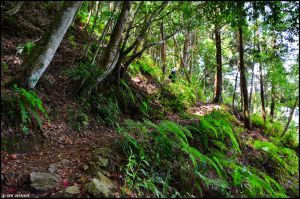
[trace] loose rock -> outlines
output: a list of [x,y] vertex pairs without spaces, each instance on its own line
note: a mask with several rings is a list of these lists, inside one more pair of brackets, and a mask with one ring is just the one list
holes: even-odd
[[52,175],[48,173],[38,172],[33,172],[30,174],[30,178],[31,184],[30,186],[34,189],[38,191],[44,191],[49,190],[56,187],[57,186],[59,181],[60,181],[59,177]]
[[51,174],[54,174],[56,171],[57,170],[55,164],[50,164],[48,169]]
[[87,185],[87,189],[88,193],[95,197],[102,197],[106,198],[113,197],[112,191],[110,190],[108,185],[96,178],[93,178],[91,182]]
[[71,186],[67,188],[66,188],[64,192],[67,194],[72,195],[76,195],[80,193],[80,189],[79,186]]
[[66,167],[70,165],[70,161],[67,159],[62,159],[61,162],[60,162],[63,167]]
[[107,187],[111,190],[116,190],[116,186],[114,182],[108,178],[101,172],[97,172],[96,178],[98,179],[102,182],[107,185]]

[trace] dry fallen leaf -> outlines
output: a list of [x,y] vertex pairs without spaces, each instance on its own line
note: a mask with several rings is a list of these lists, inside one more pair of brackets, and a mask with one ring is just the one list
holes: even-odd
[[13,159],[13,160],[17,159],[17,155],[15,154],[11,154],[11,159]]

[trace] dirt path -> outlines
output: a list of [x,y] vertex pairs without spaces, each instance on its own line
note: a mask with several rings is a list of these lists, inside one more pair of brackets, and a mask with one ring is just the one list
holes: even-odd
[[[90,159],[90,153],[96,148],[108,146],[108,147],[112,147],[116,137],[115,133],[111,129],[101,126],[100,125],[98,131],[92,132],[88,132],[82,137],[67,137],[68,139],[64,138],[65,135],[60,137],[57,137],[56,142],[49,140],[49,144],[44,146],[35,146],[33,152],[21,154],[9,154],[1,150],[1,181],[4,176],[4,182],[2,188],[2,194],[30,194],[30,196],[37,196],[41,197],[46,196],[50,196],[52,192],[56,192],[65,188],[67,182],[67,186],[76,185],[80,185],[79,179],[87,178],[82,169],[84,164]],[[62,181],[56,189],[46,192],[40,193],[36,193],[29,189],[30,181],[29,176],[31,172],[48,172],[49,165],[61,162],[63,160],[67,160],[69,165],[57,168],[57,174],[61,177]],[[64,144],[61,140],[65,140]]]

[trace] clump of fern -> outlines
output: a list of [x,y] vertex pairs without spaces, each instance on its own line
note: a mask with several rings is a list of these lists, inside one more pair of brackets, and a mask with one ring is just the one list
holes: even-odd
[[44,115],[47,119],[48,117],[47,112],[44,107],[40,98],[32,91],[21,88],[16,85],[13,86],[14,93],[14,97],[13,101],[17,104],[18,107],[17,110],[20,114],[21,120],[21,129],[26,135],[29,131],[29,124],[30,124],[34,121],[36,121],[38,125],[39,128],[42,128],[42,118]]
[[284,187],[285,190],[290,197],[294,197],[299,196],[299,158],[297,154],[293,149],[287,148],[283,146],[280,139],[275,137],[270,137],[270,141],[255,140],[251,140],[247,142],[248,145],[261,152],[260,158],[256,160],[256,164],[261,165],[280,185]]
[[232,124],[233,116],[227,113],[220,111],[214,111],[210,114],[206,115],[199,118],[199,123],[190,125],[188,128],[190,129],[194,136],[196,141],[200,143],[203,150],[208,150],[211,146],[219,149],[223,151],[227,151],[231,150],[236,153],[241,153],[237,137],[233,130],[235,126]]
[[[221,185],[226,186],[226,182],[221,179],[222,172],[217,164],[211,159],[196,149],[190,146],[189,140],[194,138],[193,137],[190,131],[186,128],[171,121],[166,120],[162,121],[158,124],[155,124],[148,120],[144,120],[143,122],[137,122],[130,120],[126,120],[124,126],[118,128],[118,132],[123,136],[119,143],[125,152],[129,153],[131,150],[135,157],[139,157],[139,161],[143,160],[148,162],[151,166],[151,168],[144,168],[140,173],[139,179],[143,179],[142,182],[149,182],[149,179],[158,189],[152,194],[161,195],[157,193],[164,191],[162,185],[156,181],[150,179],[157,179],[159,176],[163,181],[169,178],[169,184],[173,184],[175,178],[185,179],[184,170],[188,171],[190,176],[195,176],[193,181],[202,181],[210,186],[209,182],[217,186]],[[214,170],[220,178],[211,179],[204,174],[209,170]],[[181,187],[177,185],[178,188],[173,189],[168,193],[162,194],[169,197],[176,193],[178,189],[182,190],[183,186],[183,183]],[[201,187],[197,186],[198,193],[202,193]],[[171,169],[175,171],[172,175],[168,172]]]
[[251,117],[251,121],[253,125],[262,129],[263,129],[263,133],[267,135],[279,137],[281,134],[284,128],[282,123],[279,121],[273,121],[271,124],[268,117],[265,122],[262,117],[260,115],[256,114],[252,114]]
[[97,94],[99,95],[94,95],[90,97],[90,101],[92,110],[98,117],[100,119],[108,126],[109,126],[113,127],[117,125],[119,121],[119,117],[121,112],[119,107],[117,101],[112,98],[105,96],[101,94]]
[[141,58],[132,63],[129,67],[129,73],[134,76],[139,74],[146,75],[150,75],[156,79],[158,81],[160,81],[162,74],[161,68],[157,67],[149,55],[143,55]]

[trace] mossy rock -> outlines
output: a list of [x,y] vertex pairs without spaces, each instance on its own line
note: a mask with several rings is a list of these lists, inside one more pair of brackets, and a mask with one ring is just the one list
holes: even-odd
[[98,180],[100,179],[94,178],[93,178],[91,182],[86,185],[87,192],[90,194],[94,197],[98,197],[109,198],[113,197],[113,193],[112,192],[109,188],[111,185],[105,183],[105,182]]

